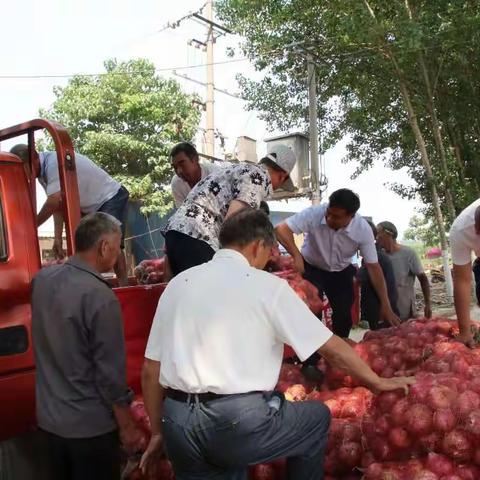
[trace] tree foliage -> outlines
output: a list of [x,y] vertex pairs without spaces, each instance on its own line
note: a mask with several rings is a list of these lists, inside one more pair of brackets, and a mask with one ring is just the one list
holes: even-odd
[[168,160],[168,153],[173,144],[182,141],[191,141],[196,133],[200,118],[200,113],[194,102],[198,97],[185,94],[177,82],[159,77],[152,62],[144,59],[138,59],[125,62],[109,60],[104,63],[106,73],[98,76],[74,76],[65,87],[54,87],[55,100],[50,110],[41,110],[39,115],[59,122],[67,128],[78,151],[88,156],[127,187],[132,199],[141,201],[143,213],[155,211],[164,212],[172,206],[170,190],[165,187],[169,182],[173,173]]
[[437,226],[430,220],[422,215],[415,215],[410,219],[408,228],[404,231],[404,239],[413,241],[420,242],[426,247],[433,247],[439,245],[439,236]]
[[[427,216],[441,218],[434,210],[434,194],[438,195],[441,210],[448,222],[480,193],[480,11],[480,2],[465,0],[406,0],[394,2],[390,0],[326,0],[319,2],[304,0],[219,0],[219,16],[230,27],[246,38],[242,50],[266,76],[259,82],[240,76],[240,84],[251,108],[261,110],[264,119],[274,127],[285,129],[307,125],[306,55],[310,54],[316,63],[319,116],[325,149],[346,135],[349,140],[346,161],[357,161],[357,175],[380,160],[395,171],[406,167],[415,183],[414,189],[395,183],[394,177],[387,179],[396,192],[406,197],[419,196],[427,208]],[[423,155],[419,144],[423,141],[426,147]],[[407,108],[406,96],[411,108]]]

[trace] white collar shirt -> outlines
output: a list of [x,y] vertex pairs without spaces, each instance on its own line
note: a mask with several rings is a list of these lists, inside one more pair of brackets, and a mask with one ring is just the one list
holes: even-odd
[[223,249],[218,251],[210,262],[187,270],[174,278],[169,284],[160,299],[151,329],[145,354],[146,358],[161,362],[160,383],[164,386],[190,393],[212,392],[219,394],[229,394],[271,390],[277,383],[283,355],[284,344],[291,345],[301,360],[305,360],[332,337],[332,332],[325,327],[290,287],[287,282],[271,274],[251,267],[245,257],[235,250]]
[[449,237],[451,248],[452,261],[454,265],[465,265],[471,263],[473,251],[477,257],[480,256],[480,237],[475,230],[475,211],[480,205],[480,199],[478,199],[462,211],[452,224]]
[[[171,183],[172,195],[174,199],[175,205],[178,208],[184,201],[188,195],[192,188],[190,186],[187,182],[175,174],[172,179]],[[225,167],[212,163],[200,163],[201,172],[201,176],[200,180],[205,178],[212,173],[219,169]]]
[[334,272],[341,271],[349,266],[354,255],[359,249],[365,263],[378,263],[378,258],[373,233],[367,221],[361,216],[356,214],[347,227],[337,230],[330,228],[326,222],[326,211],[329,204],[323,204],[310,207],[290,217],[285,221],[294,234],[305,234],[304,242],[301,251],[303,257],[310,264],[322,270]]

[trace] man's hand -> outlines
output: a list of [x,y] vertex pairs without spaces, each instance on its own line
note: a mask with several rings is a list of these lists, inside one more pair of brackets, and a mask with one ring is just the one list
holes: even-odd
[[139,451],[143,451],[146,447],[147,439],[145,434],[135,423],[132,418],[132,420],[119,427],[119,433],[120,441],[127,455],[132,455],[139,452]]
[[65,252],[63,249],[63,244],[62,239],[55,238],[53,243],[52,250],[55,258],[58,259],[64,259],[65,257]]
[[401,322],[399,318],[393,311],[389,305],[386,305],[382,307],[381,312],[381,317],[386,321],[392,326],[396,326],[400,325]]
[[305,271],[305,267],[304,260],[302,256],[303,255],[298,255],[294,257],[293,258],[293,266],[295,270],[296,271],[301,274],[303,274]]
[[424,310],[424,314],[426,318],[432,318],[432,309],[430,304],[429,303],[425,305]]
[[373,388],[377,391],[382,392],[391,391],[395,390],[400,389],[404,390],[405,394],[408,395],[409,386],[415,384],[415,377],[404,377],[388,378],[384,378],[380,377],[378,384]]
[[460,333],[460,334],[455,337],[455,340],[462,343],[467,346],[467,347],[472,348],[475,346],[475,342],[472,333],[467,331],[467,332]]
[[139,466],[143,473],[144,474],[151,471],[151,465],[156,464],[155,460],[160,456],[163,450],[163,436],[159,433],[151,436],[149,444],[147,448],[142,456]]

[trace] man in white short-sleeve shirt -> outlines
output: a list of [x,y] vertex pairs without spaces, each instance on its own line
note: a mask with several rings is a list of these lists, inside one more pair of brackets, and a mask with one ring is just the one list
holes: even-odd
[[182,142],[173,147],[170,153],[171,164],[175,172],[171,182],[172,195],[177,208],[183,203],[191,190],[198,182],[217,170],[222,167],[213,163],[200,163],[198,153],[194,146],[187,142]]
[[[360,200],[355,193],[347,189],[341,189],[332,193],[328,203],[310,207],[291,217],[276,227],[277,238],[292,256],[296,270],[300,272],[322,292],[326,294],[332,309],[333,332],[343,338],[348,338],[352,324],[351,311],[354,299],[353,280],[356,270],[351,263],[352,257],[359,249],[370,278],[381,304],[381,316],[391,324],[399,324],[398,318],[390,306],[382,270],[379,264],[373,233],[367,221],[357,213],[360,207]],[[305,239],[300,253],[294,242],[294,234],[305,234]]]
[[455,308],[460,329],[459,340],[468,345],[473,345],[473,339],[470,327],[471,284],[472,280],[472,252],[476,257],[480,256],[480,199],[478,199],[461,212],[452,224],[449,237],[451,248],[451,254],[453,266],[454,290],[454,298]]
[[[99,211],[110,214],[121,223],[122,238],[121,245],[122,250],[114,269],[121,287],[128,285],[128,278],[124,251],[125,226],[129,194],[128,190],[97,165],[88,157],[75,152],[75,162],[79,195],[80,210],[83,215]],[[64,254],[62,246],[63,225],[64,221],[61,200],[61,189],[57,153],[53,151],[44,151],[34,157],[38,165],[33,167],[38,169],[38,180],[48,197],[37,216],[37,226],[41,225],[53,215],[54,219],[54,238],[53,251],[56,257],[63,258]],[[28,145],[20,144],[13,147],[10,151],[22,159],[29,169]]]
[[[246,479],[246,466],[286,456],[295,480],[323,479],[323,459],[330,419],[330,413],[322,403],[313,401],[287,403],[282,394],[271,392],[278,380],[285,343],[291,345],[302,360],[318,349],[332,364],[340,365],[366,385],[377,390],[390,390],[406,387],[412,379],[383,379],[378,377],[343,340],[332,334],[310,311],[285,281],[263,271],[275,240],[273,227],[265,214],[258,210],[244,209],[226,220],[220,233],[221,248],[210,262],[185,271],[171,281],[159,301],[147,345],[142,380],[142,389],[152,428],[152,438],[140,465],[145,468],[152,453],[159,449],[164,440],[177,477],[184,480],[203,479]],[[163,404],[164,388],[166,399]]]

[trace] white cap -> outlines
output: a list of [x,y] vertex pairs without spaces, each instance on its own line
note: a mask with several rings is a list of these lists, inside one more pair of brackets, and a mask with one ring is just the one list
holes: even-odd
[[[295,154],[292,149],[283,144],[279,144],[272,147],[266,157],[290,175],[290,174],[295,166],[297,160]],[[295,187],[290,177],[289,176],[281,186],[282,189],[288,191],[294,191]]]

